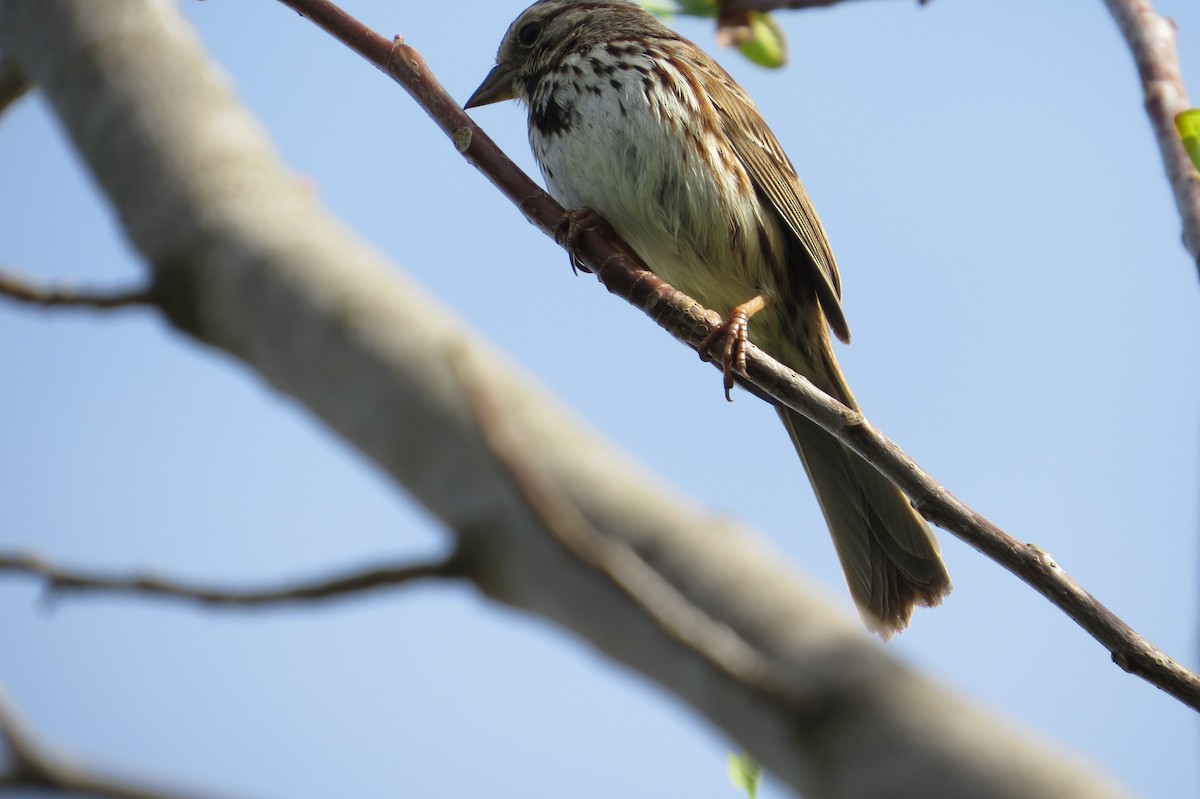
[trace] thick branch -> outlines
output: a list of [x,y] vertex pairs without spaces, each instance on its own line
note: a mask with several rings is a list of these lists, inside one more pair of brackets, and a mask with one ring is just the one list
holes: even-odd
[[627,543],[602,534],[585,517],[543,468],[519,429],[511,421],[511,415],[485,381],[463,359],[461,365],[464,388],[486,443],[539,523],[572,556],[613,583],[678,643],[691,649],[742,686],[802,716],[817,712],[822,702],[809,691],[797,687],[778,661],[771,661],[727,626],[716,622],[651,567]]
[[36,737],[22,720],[4,689],[0,686],[0,756],[7,750],[7,758],[0,758],[0,793],[37,791],[38,795],[55,794],[112,799],[202,799],[196,794],[147,786],[133,780],[106,775],[73,762],[53,751]]
[[43,578],[47,594],[102,593],[166,597],[208,606],[258,607],[327,600],[387,588],[396,587],[420,580],[460,577],[460,566],[454,558],[432,562],[423,562],[352,571],[336,576],[298,582],[277,588],[240,590],[214,588],[145,574],[123,576],[65,568],[31,555],[7,555],[0,552],[0,570]]
[[[1108,649],[1116,664],[1159,687],[1200,711],[1200,679],[1138,634],[1069,577],[1035,545],[1026,546],[971,509],[920,468],[900,448],[870,425],[860,413],[849,409],[751,345],[746,377],[771,399],[805,414],[859,453],[905,491],[925,516],[1004,566],[1052,602]],[[459,150],[526,214],[527,219],[553,237],[565,210],[517,168],[465,114],[434,77],[417,51],[406,45],[381,38],[325,0],[279,0],[312,19],[398,81],[454,141]],[[697,347],[719,318],[648,271],[606,227],[585,230],[577,239],[575,253],[613,293],[618,294],[692,347]]]
[[1175,117],[1190,107],[1176,48],[1176,29],[1172,22],[1158,15],[1148,0],[1104,0],[1131,50],[1145,94],[1145,105],[1182,221],[1184,243],[1200,272],[1200,175],[1189,159],[1174,125]]

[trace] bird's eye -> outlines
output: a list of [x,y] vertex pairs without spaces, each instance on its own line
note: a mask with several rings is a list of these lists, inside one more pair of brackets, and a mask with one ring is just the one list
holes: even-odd
[[521,27],[518,31],[518,39],[521,44],[526,47],[531,47],[535,44],[541,33],[542,27],[540,23],[532,22]]

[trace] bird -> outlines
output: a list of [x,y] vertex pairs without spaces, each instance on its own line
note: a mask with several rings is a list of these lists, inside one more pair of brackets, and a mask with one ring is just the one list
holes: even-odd
[[[713,336],[722,337],[727,396],[747,339],[852,409],[859,407],[836,360],[831,335],[848,344],[851,334],[842,308],[840,274],[825,230],[790,160],[748,94],[704,51],[630,0],[539,0],[513,20],[501,42],[494,67],[464,105],[468,109],[515,98],[527,110],[530,145],[550,194],[567,210],[602,217],[656,275],[722,316],[724,322],[700,348],[703,357]],[[830,531],[851,594],[868,628],[885,639],[908,626],[915,606],[937,606],[952,588],[935,536],[901,491],[872,466],[803,414],[783,407],[777,411],[800,457]]]

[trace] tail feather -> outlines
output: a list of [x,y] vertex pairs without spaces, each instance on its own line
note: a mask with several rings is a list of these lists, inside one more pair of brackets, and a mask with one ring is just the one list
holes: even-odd
[[[801,458],[828,525],[852,595],[868,625],[885,639],[907,627],[915,606],[937,606],[951,590],[952,584],[940,556],[940,547],[923,519],[918,515],[902,492],[876,469],[812,421],[793,411],[780,409],[780,416]],[[786,361],[813,380],[817,386],[851,407],[858,407],[835,361],[827,335],[819,338],[806,357],[793,347],[781,347]]]
[[900,491],[868,463],[807,418],[790,410],[779,413],[800,455],[830,529],[851,593],[869,626],[886,638],[908,626],[915,605],[936,606],[951,589],[951,582],[941,560],[937,541]]

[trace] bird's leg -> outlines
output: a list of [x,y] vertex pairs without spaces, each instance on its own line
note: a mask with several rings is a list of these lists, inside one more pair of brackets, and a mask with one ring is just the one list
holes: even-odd
[[750,317],[762,310],[770,304],[770,298],[765,294],[759,293],[746,302],[734,307],[726,320],[712,330],[699,345],[699,353],[702,360],[706,361],[710,360],[709,350],[720,338],[724,338],[722,353],[723,383],[727,400],[732,401],[731,391],[734,385],[734,371],[745,374],[746,365],[745,347],[747,340]]
[[575,253],[578,238],[583,232],[596,229],[608,224],[597,212],[589,208],[568,210],[560,220],[555,231],[555,239],[557,243],[568,251],[571,266],[573,271],[577,274],[579,270],[590,273],[591,271],[578,258]]

